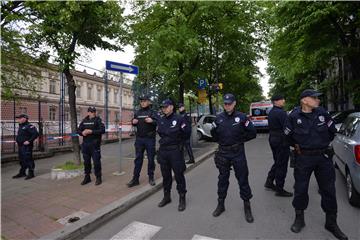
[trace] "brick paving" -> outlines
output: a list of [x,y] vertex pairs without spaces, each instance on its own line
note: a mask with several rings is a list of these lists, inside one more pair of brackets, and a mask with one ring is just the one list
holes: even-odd
[[[72,157],[71,153],[62,154],[49,158],[36,161],[36,169],[37,177],[27,181],[21,179],[10,178],[18,172],[18,166],[7,166],[2,168],[1,223],[1,237],[6,240],[15,239],[36,239],[51,233],[64,227],[65,226],[55,221],[78,211],[83,211],[90,214],[107,205],[148,184],[147,169],[147,162],[145,161],[141,172],[140,185],[129,189],[125,184],[132,178],[133,164],[133,151],[128,147],[134,148],[131,141],[123,149],[125,155],[123,161],[122,168],[125,174],[121,176],[116,176],[112,174],[119,169],[119,160],[117,152],[118,146],[116,143],[103,146],[102,157],[103,179],[103,184],[95,186],[95,178],[92,174],[92,183],[81,187],[82,176],[71,179],[61,180],[50,180],[50,174],[51,167]],[[214,146],[212,143],[200,143],[199,147],[194,149],[195,156],[199,156],[205,153]],[[158,164],[155,171],[155,179],[159,179],[161,175]]]

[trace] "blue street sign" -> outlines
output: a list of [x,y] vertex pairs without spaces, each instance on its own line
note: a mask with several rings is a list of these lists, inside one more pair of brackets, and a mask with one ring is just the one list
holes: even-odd
[[198,82],[198,89],[205,89],[207,85],[207,83],[206,79],[199,79]]
[[109,61],[106,61],[106,69],[109,70],[126,73],[133,74],[137,75],[139,72],[139,67],[134,65],[128,65],[126,64]]

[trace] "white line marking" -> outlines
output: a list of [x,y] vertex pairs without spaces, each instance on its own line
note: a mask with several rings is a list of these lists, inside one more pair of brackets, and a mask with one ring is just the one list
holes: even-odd
[[135,221],[123,228],[121,231],[111,238],[111,240],[141,240],[139,239],[145,240],[149,240],[159,231],[160,231],[161,227],[144,223]]
[[218,239],[212,238],[204,236],[198,235],[194,235],[192,239],[193,240],[220,240]]

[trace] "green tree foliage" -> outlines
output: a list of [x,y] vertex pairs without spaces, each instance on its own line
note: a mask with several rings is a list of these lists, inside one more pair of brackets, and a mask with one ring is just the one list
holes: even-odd
[[269,66],[268,72],[269,72],[273,86],[271,92],[283,92],[288,98],[292,105],[296,105],[298,101],[297,97],[303,89],[311,87],[316,87],[325,92],[331,85],[331,79],[327,79],[325,70],[331,67],[331,59],[335,57],[343,58],[348,65],[352,74],[352,78],[348,87],[354,95],[353,99],[355,103],[360,104],[360,37],[359,33],[360,25],[360,2],[309,2],[281,2],[273,3],[268,12],[270,17],[269,22],[273,27],[273,32],[270,39]]
[[[39,49],[45,46],[50,48],[55,52],[58,57],[56,60],[60,67],[60,71],[65,74],[67,81],[71,121],[71,128],[72,132],[76,132],[77,126],[76,103],[76,97],[75,95],[76,85],[70,70],[74,68],[74,62],[80,55],[79,46],[89,50],[93,50],[97,47],[104,49],[115,50],[121,50],[121,46],[125,41],[124,19],[122,15],[123,10],[117,2],[109,1],[105,2],[99,1],[57,1],[41,2],[31,1],[25,2],[25,6],[31,17],[32,21],[25,36],[27,45]],[[74,156],[76,163],[80,164],[79,138],[72,137]]]
[[[246,104],[256,99],[261,99],[261,88],[258,82],[258,70],[254,63],[259,59],[262,49],[260,44],[264,41],[257,32],[262,30],[263,22],[257,17],[261,10],[256,2],[234,2],[138,2],[134,4],[134,13],[131,17],[132,38],[137,53],[135,63],[148,73],[143,76],[139,76],[140,81],[155,84],[161,82],[161,91],[183,103],[185,92],[196,92],[197,79],[206,78],[210,84],[217,81],[224,83],[225,91],[230,91],[237,95],[240,103]],[[213,92],[209,91],[210,108],[212,112],[212,98]],[[151,80],[147,79],[150,74]]]

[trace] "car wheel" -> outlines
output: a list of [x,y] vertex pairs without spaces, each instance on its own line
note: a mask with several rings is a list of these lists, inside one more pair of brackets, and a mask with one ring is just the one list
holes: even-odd
[[202,140],[203,138],[203,134],[199,131],[197,131],[197,138],[198,140]]
[[347,191],[349,203],[354,206],[359,207],[360,207],[360,196],[359,194],[354,187],[351,177],[348,171],[346,173],[346,177]]

